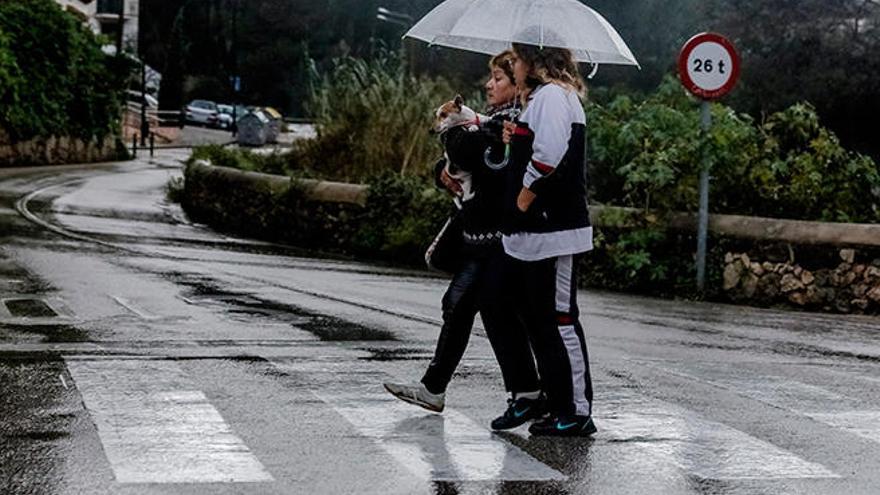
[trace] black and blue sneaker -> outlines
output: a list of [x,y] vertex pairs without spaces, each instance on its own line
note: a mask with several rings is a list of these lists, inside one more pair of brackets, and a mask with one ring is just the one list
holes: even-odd
[[591,416],[560,416],[558,417],[549,417],[534,423],[529,427],[529,433],[536,436],[590,436],[595,433],[597,429],[592,420]]
[[536,399],[524,398],[508,399],[508,407],[504,413],[491,422],[491,428],[494,430],[505,430],[515,428],[523,424],[528,421],[541,417],[545,412],[546,406],[544,397],[542,396]]

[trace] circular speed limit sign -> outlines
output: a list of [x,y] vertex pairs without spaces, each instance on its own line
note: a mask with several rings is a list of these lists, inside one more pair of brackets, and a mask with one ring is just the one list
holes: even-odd
[[739,76],[740,66],[740,59],[732,43],[723,36],[713,33],[702,33],[693,37],[685,43],[679,55],[678,64],[680,78],[686,89],[695,95],[705,100],[712,100],[722,97],[732,90]]

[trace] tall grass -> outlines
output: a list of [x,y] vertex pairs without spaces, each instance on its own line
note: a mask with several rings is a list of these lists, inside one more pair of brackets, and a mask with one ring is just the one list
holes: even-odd
[[441,153],[437,140],[428,133],[431,123],[432,111],[455,94],[446,80],[417,77],[409,74],[400,55],[386,51],[370,61],[345,57],[337,60],[332,70],[322,77],[312,72],[310,97],[307,108],[315,120],[318,138],[297,145],[298,165],[322,176],[357,181],[389,171],[404,174],[427,175],[429,167]]

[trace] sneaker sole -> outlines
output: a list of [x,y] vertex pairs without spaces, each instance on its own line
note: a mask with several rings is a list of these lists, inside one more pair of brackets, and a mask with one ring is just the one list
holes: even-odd
[[388,386],[383,384],[384,388],[392,395],[400,400],[423,408],[430,411],[439,413],[443,411],[444,407],[442,406],[439,408],[431,404],[417,400],[407,396],[401,395],[391,390]]
[[526,415],[516,421],[518,422],[505,426],[495,426],[494,421],[490,426],[493,431],[504,431],[512,429],[517,428],[528,422],[541,418],[544,414],[537,414],[535,415]]
[[590,437],[598,431],[594,424],[591,424],[583,430],[564,430],[560,431],[555,428],[548,430],[535,432],[530,429],[529,433],[533,436],[568,437]]

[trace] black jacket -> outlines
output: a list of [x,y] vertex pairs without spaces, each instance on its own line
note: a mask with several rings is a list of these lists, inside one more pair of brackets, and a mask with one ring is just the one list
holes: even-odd
[[[442,137],[443,143],[448,157],[459,169],[472,173],[472,186],[475,193],[474,197],[468,201],[463,202],[461,211],[465,244],[471,251],[479,253],[500,246],[501,236],[501,225],[504,206],[505,179],[506,173],[504,169],[494,170],[485,164],[487,159],[496,164],[504,160],[505,146],[501,140],[502,121],[505,117],[499,116],[486,123],[479,131],[471,132],[459,127],[448,130]],[[446,163],[441,160],[435,168],[435,174],[439,187],[443,187],[439,180],[439,175]]]

